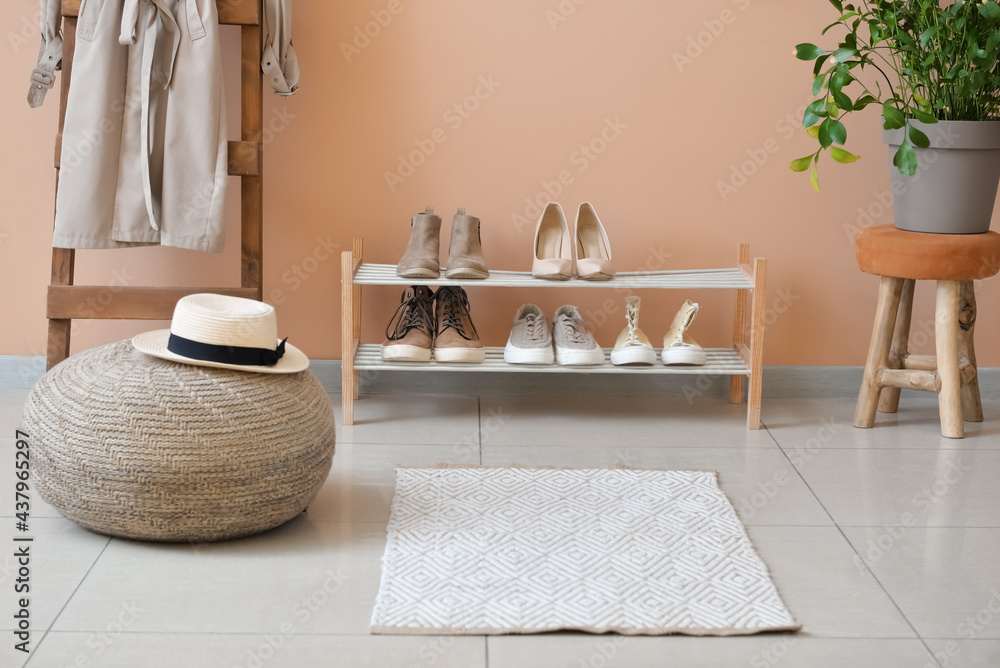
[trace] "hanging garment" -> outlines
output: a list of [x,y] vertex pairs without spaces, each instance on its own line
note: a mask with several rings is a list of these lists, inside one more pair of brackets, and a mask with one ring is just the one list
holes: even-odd
[[[63,137],[53,246],[67,248],[113,248],[156,244],[220,253],[224,244],[223,209],[228,171],[228,150],[216,0],[83,0],[77,23],[77,39]],[[287,95],[297,90],[297,61],[286,26],[290,25],[291,0],[265,0],[266,15],[287,34],[269,35],[262,67],[279,67],[280,79],[272,73],[267,78],[276,92]],[[29,104],[40,105],[61,56],[61,44],[57,44],[60,0],[43,0],[43,40],[38,67],[33,73]]]

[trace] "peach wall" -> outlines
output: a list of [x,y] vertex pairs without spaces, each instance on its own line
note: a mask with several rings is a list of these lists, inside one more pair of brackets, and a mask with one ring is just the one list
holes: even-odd
[[[765,346],[768,365],[863,365],[878,279],[857,272],[849,232],[866,209],[878,224],[891,222],[877,198],[888,186],[886,149],[879,143],[875,111],[851,122],[849,146],[864,159],[851,167],[822,163],[820,195],[786,164],[812,150],[812,140],[794,126],[800,109],[808,100],[809,67],[792,58],[792,44],[818,38],[818,28],[834,18],[825,1],[722,0],[682,3],[647,0],[419,0],[298,1],[295,6],[295,38],[303,69],[302,92],[289,99],[268,95],[264,114],[272,128],[266,150],[265,295],[278,309],[281,330],[313,358],[339,358],[339,250],[350,248],[352,235],[365,235],[368,260],[395,263],[405,246],[409,216],[431,203],[445,216],[445,238],[456,206],[483,219],[483,242],[492,268],[529,269],[533,229],[529,200],[546,201],[545,183],[567,180],[557,198],[572,216],[579,201],[592,201],[606,224],[620,270],[730,266],[740,240],[770,260],[769,298],[773,307]],[[0,169],[6,210],[0,220],[0,354],[43,355],[53,192],[52,150],[57,108],[55,95],[43,109],[30,111],[23,98],[38,46],[33,22],[38,0],[7,0],[0,8],[6,67],[2,68],[4,148]],[[78,283],[237,284],[238,246],[233,242],[221,257],[171,248],[79,252]],[[622,326],[622,294],[590,290],[539,289],[530,291],[469,289],[475,322],[488,344],[503,344],[514,309],[532,300],[550,312],[563,303],[577,303],[596,326],[598,338],[608,346]],[[732,295],[726,292],[644,293],[641,325],[656,340],[684,298],[700,299],[703,309],[692,334],[704,344],[725,345],[730,335]],[[980,364],[1000,365],[1000,340],[988,334],[1000,324],[1000,281],[981,286]],[[160,323],[78,322],[74,350],[130,336]],[[364,337],[375,342],[398,301],[398,289],[378,288],[367,291]],[[389,185],[386,175],[430,137],[444,138],[412,173]],[[227,78],[237,81],[236,29],[226,28]],[[931,323],[931,291],[919,290],[915,327]],[[229,230],[236,235],[238,183],[233,179]],[[346,49],[367,27],[374,35]],[[237,91],[230,85],[230,112],[236,112]],[[387,24],[375,31],[372,11]],[[736,191],[719,192],[728,181]]]

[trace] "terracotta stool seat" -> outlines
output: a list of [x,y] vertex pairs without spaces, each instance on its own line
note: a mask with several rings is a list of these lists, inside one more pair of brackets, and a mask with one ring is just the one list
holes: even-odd
[[[873,427],[877,411],[897,412],[901,387],[938,393],[942,435],[951,438],[963,438],[965,421],[981,422],[983,418],[977,375],[974,341],[976,305],[973,281],[991,277],[1000,271],[1000,234],[993,232],[971,235],[944,235],[907,232],[888,225],[863,230],[856,239],[857,260],[861,271],[881,277],[875,322],[854,421],[855,427],[868,428]],[[915,280],[936,280],[937,284],[935,328],[936,356],[912,355],[907,351]]]

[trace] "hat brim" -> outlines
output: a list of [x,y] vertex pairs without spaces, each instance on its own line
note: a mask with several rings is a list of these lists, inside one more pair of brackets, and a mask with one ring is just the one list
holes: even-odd
[[289,343],[285,343],[285,352],[282,358],[273,366],[238,365],[193,359],[176,354],[168,349],[168,344],[171,331],[166,329],[141,333],[132,339],[133,346],[142,353],[168,360],[191,365],[270,374],[297,373],[306,370],[309,365],[309,359],[302,351]]

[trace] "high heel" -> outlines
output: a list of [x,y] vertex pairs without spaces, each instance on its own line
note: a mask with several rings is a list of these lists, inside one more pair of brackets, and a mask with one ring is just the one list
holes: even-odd
[[584,201],[579,207],[577,214],[575,227],[576,249],[576,266],[578,277],[585,280],[610,280],[616,275],[612,265],[610,245],[605,229],[592,204]]
[[534,256],[531,274],[536,278],[548,280],[569,280],[572,276],[572,251],[568,225],[561,206],[555,202],[550,202],[545,208],[537,223],[534,242]]

